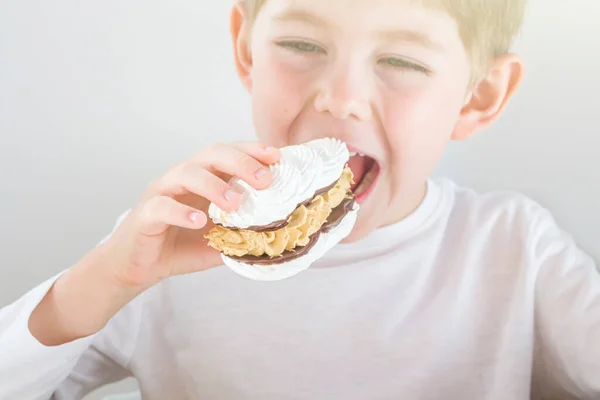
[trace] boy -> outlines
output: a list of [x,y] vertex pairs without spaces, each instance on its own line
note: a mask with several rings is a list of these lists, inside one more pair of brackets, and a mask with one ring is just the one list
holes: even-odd
[[[462,399],[600,398],[600,281],[594,261],[561,231],[547,211],[523,196],[499,193],[479,195],[445,180],[428,179],[449,140],[464,140],[496,120],[521,82],[521,59],[507,51],[521,23],[524,0],[464,1],[340,0],[247,0],[234,6],[230,21],[238,76],[252,97],[254,121],[260,142],[215,145],[176,167],[148,187],[139,204],[121,218],[112,234],[71,268],[35,288],[0,313],[0,399],[78,399],[95,387],[133,375],[138,379],[144,399]],[[361,210],[353,233],[303,274],[272,284],[247,280],[222,267],[216,254],[201,237],[210,227],[205,214],[209,200],[228,210],[239,206],[240,196],[227,186],[227,177],[237,175],[256,188],[268,187],[272,178],[265,166],[278,160],[278,147],[324,136],[339,137],[360,154],[350,161],[359,186],[355,189]]]

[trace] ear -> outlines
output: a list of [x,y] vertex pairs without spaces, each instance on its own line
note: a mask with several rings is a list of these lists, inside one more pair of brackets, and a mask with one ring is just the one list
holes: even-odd
[[452,134],[452,140],[465,140],[490,125],[498,119],[504,110],[508,102],[520,85],[523,77],[523,63],[517,55],[511,54],[506,54],[495,59],[493,65],[487,71],[484,77],[478,81],[468,95],[466,104],[461,111],[459,120]]
[[251,75],[252,59],[250,50],[249,35],[249,22],[247,19],[244,1],[236,1],[232,9],[230,17],[230,32],[234,49],[234,59],[237,72],[242,83],[245,88],[250,92],[252,86]]

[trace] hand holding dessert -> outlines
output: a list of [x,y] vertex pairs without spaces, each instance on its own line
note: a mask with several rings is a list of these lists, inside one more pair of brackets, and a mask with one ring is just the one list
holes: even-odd
[[132,211],[107,242],[108,253],[116,260],[112,263],[115,280],[121,285],[143,287],[154,284],[167,277],[204,270],[220,265],[217,253],[207,245],[203,235],[213,226],[206,216],[210,202],[232,212],[244,204],[241,191],[229,182],[232,177],[239,179],[254,190],[264,190],[272,184],[273,176],[267,165],[279,161],[280,153],[278,149],[267,147],[258,143],[234,143],[229,145],[217,145],[207,148],[186,162],[176,166],[160,179],[150,185],[142,200]]

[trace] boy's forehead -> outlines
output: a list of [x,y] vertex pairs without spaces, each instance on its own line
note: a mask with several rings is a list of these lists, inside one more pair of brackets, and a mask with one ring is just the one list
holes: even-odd
[[440,22],[440,20],[453,20],[443,11],[430,7],[424,7],[419,0],[326,0],[269,0],[265,2],[265,7],[272,18],[289,19],[296,17],[307,20],[311,22],[326,23],[333,26],[351,22],[374,23],[381,26],[390,25],[395,25],[399,22],[403,22],[419,24]]
[[425,7],[415,0],[267,0],[263,10],[263,16],[269,23],[282,24],[305,24],[320,29],[344,31],[352,31],[358,34],[381,34],[391,36],[400,33],[401,36],[408,32],[416,33],[430,41],[433,47],[437,46],[446,47],[443,43],[452,37],[458,38],[458,32],[455,21],[446,13],[440,10]]

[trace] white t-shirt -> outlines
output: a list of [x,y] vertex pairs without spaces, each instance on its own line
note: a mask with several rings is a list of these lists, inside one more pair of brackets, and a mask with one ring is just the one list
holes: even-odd
[[0,400],[77,399],[95,387],[132,375],[138,379],[144,399],[344,400],[423,399],[497,400],[600,398],[600,277],[593,259],[580,250],[543,207],[520,195],[508,193],[478,194],[446,180],[430,181],[427,198],[416,212],[401,222],[376,230],[358,243],[338,245],[310,269],[290,279],[277,282],[257,282],[240,277],[226,267],[166,280],[137,298],[115,316],[100,333],[61,346],[45,347],[32,337],[26,325],[31,313],[57,277],[40,285],[0,312]]

